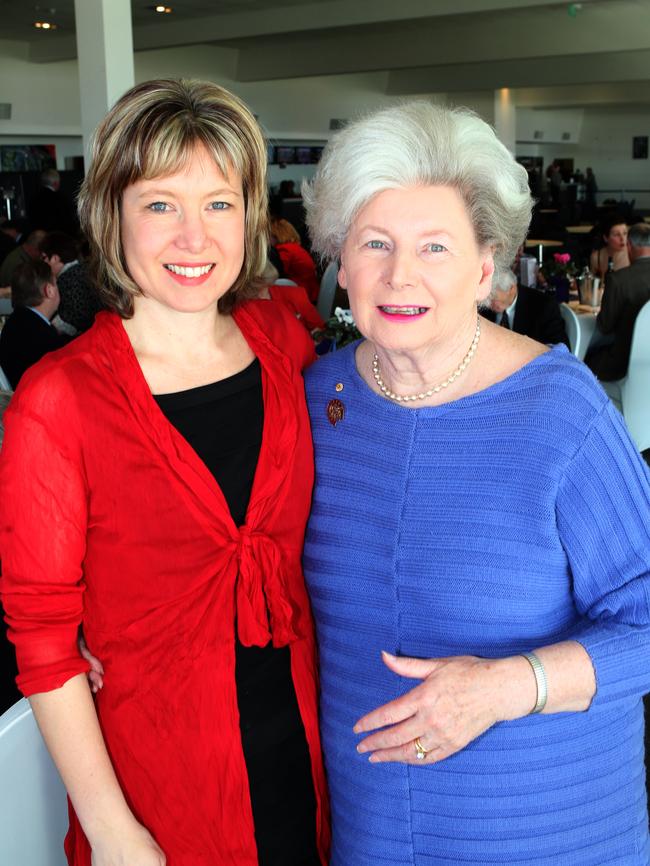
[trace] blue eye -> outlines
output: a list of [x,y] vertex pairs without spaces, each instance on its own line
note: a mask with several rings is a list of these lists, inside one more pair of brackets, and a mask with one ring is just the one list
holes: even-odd
[[167,203],[161,201],[157,201],[147,205],[148,209],[154,212],[165,212],[168,207]]
[[430,252],[444,252],[446,248],[443,245],[435,243],[431,243],[427,245],[427,250]]
[[385,246],[384,242],[377,240],[371,240],[365,245],[369,248],[372,249],[381,249],[385,248]]
[[224,210],[229,208],[232,206],[228,203],[223,201],[215,201],[210,203],[209,207],[213,210]]

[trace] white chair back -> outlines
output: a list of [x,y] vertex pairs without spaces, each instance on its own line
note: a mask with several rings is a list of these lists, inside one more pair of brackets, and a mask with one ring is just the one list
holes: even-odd
[[12,388],[10,383],[4,372],[0,366],[0,391],[7,391],[11,392]]
[[640,311],[635,322],[631,346],[627,376],[619,382],[620,388],[622,411],[630,433],[640,452],[650,448],[650,301],[647,301]]
[[582,348],[581,343],[581,331],[577,315],[565,302],[559,305],[561,315],[563,319],[569,342],[571,352],[582,360],[584,357],[584,352],[580,353]]
[[339,266],[337,262],[333,261],[327,267],[321,279],[320,288],[318,299],[316,306],[318,312],[325,321],[331,317],[332,313],[332,308],[336,291]]
[[0,863],[4,866],[66,866],[66,858],[63,851],[63,842],[68,826],[67,801],[64,787],[42,739],[28,702],[23,698],[0,717],[0,852]]

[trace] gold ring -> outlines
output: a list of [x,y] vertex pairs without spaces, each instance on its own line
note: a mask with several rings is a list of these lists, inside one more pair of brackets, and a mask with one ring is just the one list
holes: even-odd
[[416,758],[419,760],[425,760],[426,756],[431,750],[424,748],[421,742],[419,737],[414,739],[414,744],[416,752]]

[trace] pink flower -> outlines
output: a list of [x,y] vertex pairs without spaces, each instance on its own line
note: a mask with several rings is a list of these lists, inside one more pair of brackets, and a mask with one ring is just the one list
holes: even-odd
[[571,260],[571,256],[567,253],[554,253],[554,259],[558,264],[567,265]]

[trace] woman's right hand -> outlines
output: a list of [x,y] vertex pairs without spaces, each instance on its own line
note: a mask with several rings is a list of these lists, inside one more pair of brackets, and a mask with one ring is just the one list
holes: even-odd
[[132,825],[126,831],[113,829],[93,841],[91,862],[93,866],[165,866],[166,862],[165,855],[146,828],[134,821]]

